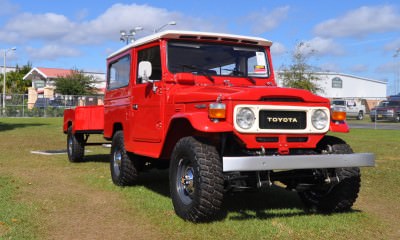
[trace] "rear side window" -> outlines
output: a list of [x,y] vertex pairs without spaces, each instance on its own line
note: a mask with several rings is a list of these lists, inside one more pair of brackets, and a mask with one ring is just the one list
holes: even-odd
[[109,68],[108,81],[108,89],[111,89],[110,90],[119,88],[127,86],[129,83],[131,60],[130,55],[127,55],[110,64]]

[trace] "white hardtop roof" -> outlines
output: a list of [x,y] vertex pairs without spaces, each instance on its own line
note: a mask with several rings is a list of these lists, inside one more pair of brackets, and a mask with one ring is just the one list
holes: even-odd
[[130,48],[146,44],[163,38],[170,39],[196,40],[203,40],[222,41],[236,43],[250,44],[254,45],[263,46],[271,46],[272,42],[266,39],[257,37],[252,37],[239,35],[225,34],[221,33],[203,32],[188,31],[170,30],[157,33],[139,39],[134,42],[127,45],[113,53],[108,56],[108,58],[113,57],[122,52]]

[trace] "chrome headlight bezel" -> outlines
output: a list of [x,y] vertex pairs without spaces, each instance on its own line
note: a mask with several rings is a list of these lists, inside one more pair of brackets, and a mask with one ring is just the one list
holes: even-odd
[[314,128],[318,130],[321,130],[326,128],[329,124],[329,117],[326,112],[322,109],[314,109],[311,116],[311,121]]
[[245,107],[241,108],[240,108],[236,114],[236,124],[241,128],[246,130],[252,128],[255,122],[256,118],[256,116],[254,112],[251,108]]

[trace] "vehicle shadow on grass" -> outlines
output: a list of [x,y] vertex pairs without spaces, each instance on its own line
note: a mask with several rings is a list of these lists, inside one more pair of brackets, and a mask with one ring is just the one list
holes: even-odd
[[33,127],[47,125],[49,124],[39,123],[18,123],[12,124],[8,123],[4,123],[0,121],[0,132],[4,131],[8,131],[13,130],[19,128]]
[[[305,210],[304,206],[297,193],[296,192],[288,191],[279,187],[274,186],[261,191],[255,191],[233,192],[226,193],[224,199],[220,215],[214,220],[221,221],[226,219],[242,221],[242,220],[259,219],[270,219],[278,217],[289,217],[316,214]],[[160,195],[170,198],[168,172],[168,170],[149,170],[151,171],[140,173],[137,185],[142,186]]]
[[101,163],[109,163],[110,161],[110,154],[96,154],[92,155],[85,155],[82,163],[88,162]]

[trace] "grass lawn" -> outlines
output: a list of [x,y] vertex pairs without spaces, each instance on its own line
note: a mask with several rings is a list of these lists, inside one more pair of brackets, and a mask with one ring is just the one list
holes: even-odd
[[[348,134],[332,134],[346,140],[352,147],[355,152],[372,152],[376,154],[377,168],[362,168],[362,188],[352,212],[342,214],[322,215],[305,212],[297,194],[276,188],[269,189],[264,192],[250,192],[230,194],[225,197],[222,220],[204,224],[195,224],[183,221],[175,215],[169,195],[168,180],[168,171],[153,170],[142,174],[138,186],[121,188],[113,185],[110,179],[108,157],[109,149],[100,147],[87,146],[87,162],[73,164],[68,162],[66,155],[57,155],[47,156],[31,154],[31,150],[58,150],[66,148],[66,137],[61,131],[62,118],[0,118],[0,239],[185,239],[380,239],[400,239],[399,229],[400,207],[398,203],[400,195],[400,161],[398,152],[400,147],[400,131],[355,129]],[[95,136],[94,141],[102,141],[101,136]]]

